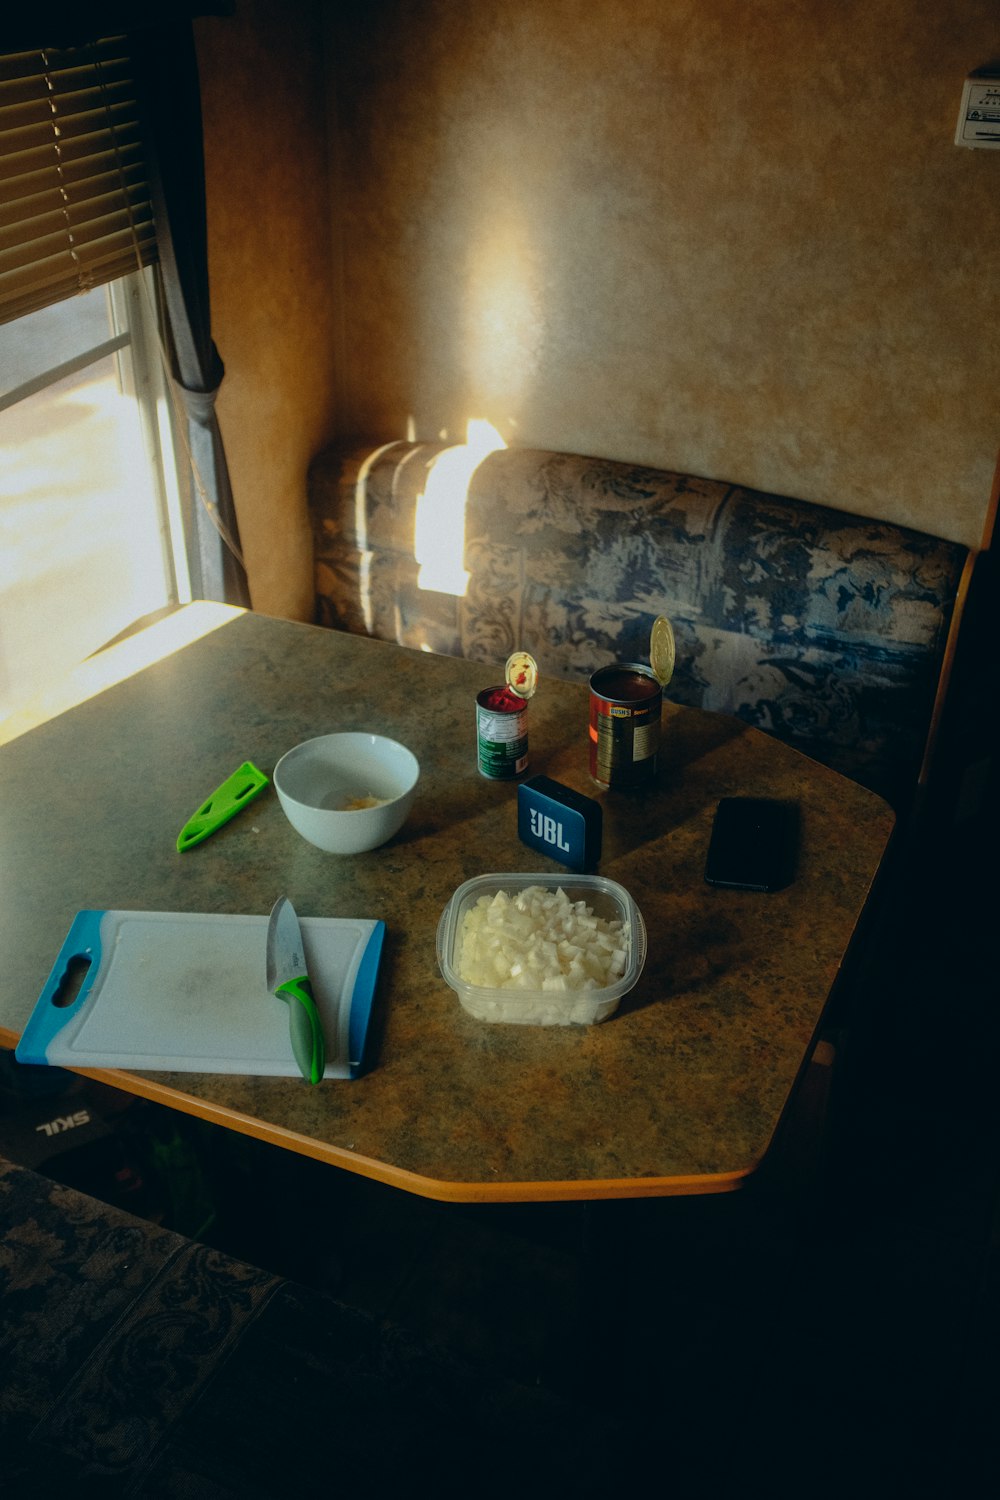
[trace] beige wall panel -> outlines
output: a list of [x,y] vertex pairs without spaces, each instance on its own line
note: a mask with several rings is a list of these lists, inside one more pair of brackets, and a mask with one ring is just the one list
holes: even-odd
[[215,340],[227,370],[218,402],[254,607],[266,613],[311,620],[313,612],[312,550],[305,491],[308,462],[334,429],[332,292],[321,6],[314,3],[273,4],[263,0],[240,0],[234,18],[198,20],[196,27],[204,116],[212,309]]
[[1000,13],[990,0],[596,0],[349,0],[329,9],[340,162],[333,203],[344,263],[343,432],[375,437],[462,435],[469,417],[489,418],[508,442],[613,457],[742,482],[921,527],[972,544],[979,539],[1000,437],[992,357],[1000,332],[995,253],[1000,209],[1000,152],[960,150],[952,142],[965,73],[1000,53]]

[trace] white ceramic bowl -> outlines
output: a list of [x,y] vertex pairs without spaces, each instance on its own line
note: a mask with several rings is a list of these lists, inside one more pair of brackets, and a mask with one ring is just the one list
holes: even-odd
[[[301,743],[283,755],[275,767],[273,780],[281,805],[290,823],[304,838],[327,853],[352,854],[377,848],[398,832],[410,811],[419,777],[419,762],[410,750],[392,739],[362,731],[328,734]],[[376,805],[352,808],[350,804],[372,798],[379,799]]]

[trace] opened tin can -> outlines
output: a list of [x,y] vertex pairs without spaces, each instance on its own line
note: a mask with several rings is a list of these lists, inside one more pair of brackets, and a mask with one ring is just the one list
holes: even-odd
[[642,787],[652,781],[656,771],[659,745],[663,691],[673,676],[675,661],[674,630],[668,617],[661,615],[654,620],[650,638],[650,666],[638,663],[613,664],[597,670],[590,679],[589,773],[600,786],[612,788]]
[[590,679],[590,738],[589,767],[592,778],[602,787],[629,788],[648,784],[655,775],[660,738],[662,687],[650,668],[636,663],[621,663],[600,668]]
[[516,779],[526,771],[529,763],[527,709],[537,684],[537,665],[526,652],[515,652],[508,658],[505,669],[505,684],[482,690],[477,696],[476,708],[478,770],[489,779]]

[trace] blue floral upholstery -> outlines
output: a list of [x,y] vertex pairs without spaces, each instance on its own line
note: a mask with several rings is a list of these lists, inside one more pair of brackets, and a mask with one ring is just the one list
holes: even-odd
[[531,651],[543,674],[586,680],[597,667],[616,660],[648,660],[649,628],[659,612],[671,617],[677,640],[677,670],[667,694],[672,701],[735,714],[902,804],[916,784],[966,548],[913,530],[721,482],[582,456],[511,448],[489,455],[472,476],[465,517],[466,596],[460,598],[419,588],[413,538],[417,503],[443,445],[398,442],[379,447],[329,449],[313,463],[309,482],[316,557],[317,618],[322,623],[418,647],[499,664],[515,648]]

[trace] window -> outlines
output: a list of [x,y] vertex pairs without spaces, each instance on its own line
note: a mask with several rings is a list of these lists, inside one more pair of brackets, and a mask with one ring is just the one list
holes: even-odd
[[0,718],[10,714],[88,656],[146,616],[190,599],[170,405],[158,346],[153,275],[148,269],[42,308],[0,327]]
[[[43,33],[77,34],[76,6],[69,25],[45,14],[13,28],[22,48],[0,56],[0,718],[13,711],[134,623],[192,595],[249,605],[250,597],[214,399],[223,371],[210,331],[198,79],[193,35],[187,18],[153,15],[130,34],[49,46]],[[183,453],[183,511],[178,497],[171,411],[176,402]],[[163,379],[156,330],[168,326],[174,378]]]

